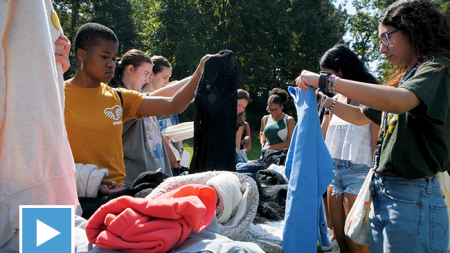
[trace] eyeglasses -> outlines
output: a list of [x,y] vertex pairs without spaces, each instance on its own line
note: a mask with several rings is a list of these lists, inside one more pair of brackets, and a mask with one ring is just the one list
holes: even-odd
[[275,108],[276,109],[269,109],[269,107],[267,107],[266,110],[268,113],[277,113],[279,109]]
[[378,43],[385,45],[383,46],[388,47],[390,44],[389,38],[390,36],[391,35],[399,31],[399,29],[396,29],[392,31],[383,35],[380,39],[380,42]]

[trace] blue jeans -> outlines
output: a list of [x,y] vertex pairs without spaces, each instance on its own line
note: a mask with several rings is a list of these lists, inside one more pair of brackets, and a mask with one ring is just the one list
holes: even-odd
[[366,165],[357,164],[353,164],[352,162],[347,160],[333,159],[333,169],[335,172],[335,176],[332,181],[330,185],[334,188],[332,191],[333,195],[338,194],[346,193],[356,195],[358,194],[365,179],[368,173],[370,168]]
[[411,253],[415,252],[419,253],[432,252],[447,252],[449,241],[449,219],[447,211],[447,207],[441,194],[439,184],[435,177],[410,180],[399,177],[376,176],[371,183],[372,201],[370,213],[370,222],[372,237],[370,247],[370,252],[375,253],[381,252],[388,253],[406,252]]

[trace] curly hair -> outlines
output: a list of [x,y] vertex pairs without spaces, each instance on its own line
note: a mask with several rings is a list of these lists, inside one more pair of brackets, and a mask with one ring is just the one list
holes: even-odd
[[79,49],[89,50],[94,46],[98,45],[102,40],[107,41],[113,42],[118,44],[118,39],[114,32],[109,28],[103,25],[96,23],[86,23],[79,28],[75,36],[75,46],[74,44],[75,53]]
[[399,0],[387,7],[379,19],[380,23],[394,27],[400,30],[405,34],[409,36],[409,42],[416,56],[420,60],[425,60],[435,56],[442,56],[450,58],[450,26],[446,17],[435,5],[428,0]]
[[147,54],[140,50],[136,49],[131,49],[123,55],[121,59],[116,61],[116,68],[114,74],[114,78],[110,81],[109,86],[113,87],[114,88],[121,87],[125,87],[125,86],[122,81],[123,73],[126,67],[130,65],[131,65],[135,68],[137,68],[142,65],[142,63],[146,62],[152,64],[153,66],[153,63],[151,59]]
[[357,81],[376,84],[377,82],[376,78],[371,74],[368,71],[363,62],[359,59],[355,53],[345,46],[340,44],[337,44],[325,52],[320,61],[320,66],[323,68],[331,69],[337,72],[341,71],[342,75],[341,78]]
[[286,90],[279,88],[273,88],[269,94],[268,103],[268,104],[271,103],[277,104],[281,106],[282,106],[288,102],[289,96],[288,92]]

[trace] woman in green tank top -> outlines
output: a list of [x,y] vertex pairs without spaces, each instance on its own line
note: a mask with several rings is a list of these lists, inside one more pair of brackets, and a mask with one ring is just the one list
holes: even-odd
[[263,149],[268,149],[275,150],[289,148],[290,143],[291,139],[295,126],[295,121],[293,117],[283,113],[283,106],[287,103],[289,96],[286,90],[275,88],[270,92],[268,103],[267,110],[270,114],[263,117],[261,121],[260,141]]

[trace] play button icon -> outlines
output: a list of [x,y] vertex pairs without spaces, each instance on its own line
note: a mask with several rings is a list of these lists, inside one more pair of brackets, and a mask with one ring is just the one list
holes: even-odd
[[36,220],[37,224],[37,229],[36,233],[37,237],[37,247],[51,239],[60,234],[60,232],[51,227],[44,223],[39,220]]
[[20,253],[74,253],[73,240],[73,235],[72,230],[74,226],[74,206],[40,205],[36,206],[36,205],[31,206],[21,205],[20,208]]

